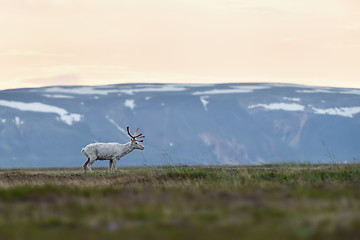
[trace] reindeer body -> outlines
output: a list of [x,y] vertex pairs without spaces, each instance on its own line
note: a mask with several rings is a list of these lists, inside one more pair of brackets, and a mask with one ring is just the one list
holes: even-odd
[[143,150],[145,148],[139,142],[143,142],[143,140],[139,140],[136,138],[143,138],[142,134],[137,134],[138,128],[134,134],[135,136],[131,135],[129,131],[129,127],[126,128],[131,139],[131,141],[125,144],[116,143],[93,143],[88,145],[81,150],[87,158],[87,160],[84,164],[83,167],[86,173],[87,168],[92,173],[91,165],[97,160],[109,160],[109,173],[112,169],[116,170],[116,162],[121,158],[131,152],[135,149]]

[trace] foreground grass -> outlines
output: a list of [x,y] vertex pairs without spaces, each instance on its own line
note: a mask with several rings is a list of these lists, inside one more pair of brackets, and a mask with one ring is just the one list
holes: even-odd
[[110,174],[101,169],[92,174],[85,174],[78,170],[70,169],[9,170],[0,170],[0,239],[64,239],[75,239],[82,237],[89,239],[113,239],[117,238],[130,239],[144,238],[149,239],[182,239],[189,237],[200,239],[314,239],[322,238],[333,239],[357,239],[360,233],[360,165],[293,165],[246,167],[152,167],[126,168],[116,173]]

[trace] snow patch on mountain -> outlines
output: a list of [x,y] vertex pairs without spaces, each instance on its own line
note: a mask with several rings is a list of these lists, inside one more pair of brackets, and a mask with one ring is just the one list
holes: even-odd
[[287,97],[283,97],[283,100],[293,101],[296,102],[300,102],[301,99],[299,98],[293,98]]
[[201,95],[200,100],[204,107],[205,111],[208,111],[207,106],[209,103],[208,98],[209,100],[209,96],[202,96]]
[[231,88],[223,89],[215,89],[204,91],[198,91],[191,93],[194,95],[202,95],[221,94],[225,94],[244,93],[250,93],[256,91],[254,90],[259,90],[271,88],[270,86],[254,86],[251,85],[247,86],[232,86]]
[[172,92],[181,91],[185,91],[187,88],[183,86],[173,85],[161,85],[161,86],[143,87],[132,88],[126,89],[122,89],[118,91],[129,95],[134,95],[135,93],[150,92]]
[[324,114],[331,115],[337,115],[339,116],[353,118],[353,116],[360,113],[360,107],[354,106],[356,107],[339,107],[323,109],[319,108],[312,107],[313,111],[314,109],[315,114],[319,114],[326,115]]
[[[118,93],[120,97],[122,94],[133,95],[137,93],[152,92],[171,92],[184,91],[191,87],[205,87],[209,85],[203,85],[199,84],[199,85],[192,84],[186,85],[166,84],[164,85],[139,85],[130,87],[126,86],[121,88],[110,88],[105,86],[99,87],[86,86],[80,87],[50,87],[39,90],[41,91],[49,93],[62,93],[66,94],[87,95],[107,95],[111,93]],[[47,97],[60,97],[65,95],[47,95]],[[260,86],[249,86],[256,89]]]
[[130,108],[131,110],[135,110],[134,109],[136,105],[134,100],[132,99],[126,99],[124,103],[124,106]]
[[73,96],[58,94],[43,94],[44,97],[51,98],[60,98],[71,99],[75,98]]
[[296,90],[297,93],[337,93],[326,89],[321,89],[313,88],[315,89],[301,90]]
[[259,104],[249,105],[248,108],[251,109],[260,107],[264,108],[268,110],[276,110],[293,111],[304,111],[305,107],[302,105],[294,103],[272,103],[268,104]]
[[119,131],[127,136],[127,133],[125,129],[121,127],[111,118],[107,115],[105,116],[107,120],[119,130]]
[[2,106],[16,109],[22,111],[28,111],[46,113],[54,113],[59,115],[59,119],[69,125],[73,125],[73,122],[78,122],[82,119],[82,115],[74,113],[68,113],[65,109],[50,105],[45,104],[38,102],[34,102],[28,103],[16,101],[0,100],[0,106]]
[[85,86],[83,87],[74,87],[70,88],[60,87],[52,87],[46,88],[41,91],[43,91],[51,93],[64,93],[68,94],[87,95],[107,95],[110,93],[115,93],[119,92],[119,90],[113,89],[101,89],[94,87],[89,87]]
[[16,116],[13,121],[14,121],[17,126],[23,125],[24,123],[23,119],[22,121],[18,116]]
[[360,89],[350,89],[346,90],[340,91],[340,93],[345,94],[349,94],[360,95]]

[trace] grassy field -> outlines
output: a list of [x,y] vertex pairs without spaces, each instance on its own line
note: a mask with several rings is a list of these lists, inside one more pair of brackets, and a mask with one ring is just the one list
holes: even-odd
[[174,167],[151,167],[123,168],[118,173],[108,174],[105,169],[96,169],[94,174],[86,174],[78,169],[38,169],[0,170],[0,239],[101,239],[208,239],[357,239],[360,235],[360,164],[349,165],[280,165],[258,166]]

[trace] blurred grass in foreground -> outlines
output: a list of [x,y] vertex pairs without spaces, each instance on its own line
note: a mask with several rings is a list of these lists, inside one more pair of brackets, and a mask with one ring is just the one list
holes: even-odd
[[223,166],[205,167],[201,166],[145,167],[123,168],[118,173],[108,174],[105,169],[98,169],[94,174],[86,174],[77,169],[38,169],[0,170],[0,239],[76,239],[80,237],[88,239],[140,239],[183,239],[189,237],[196,239],[314,239],[322,238],[333,239],[357,239],[360,234],[360,164],[335,165],[290,165],[248,166]]

